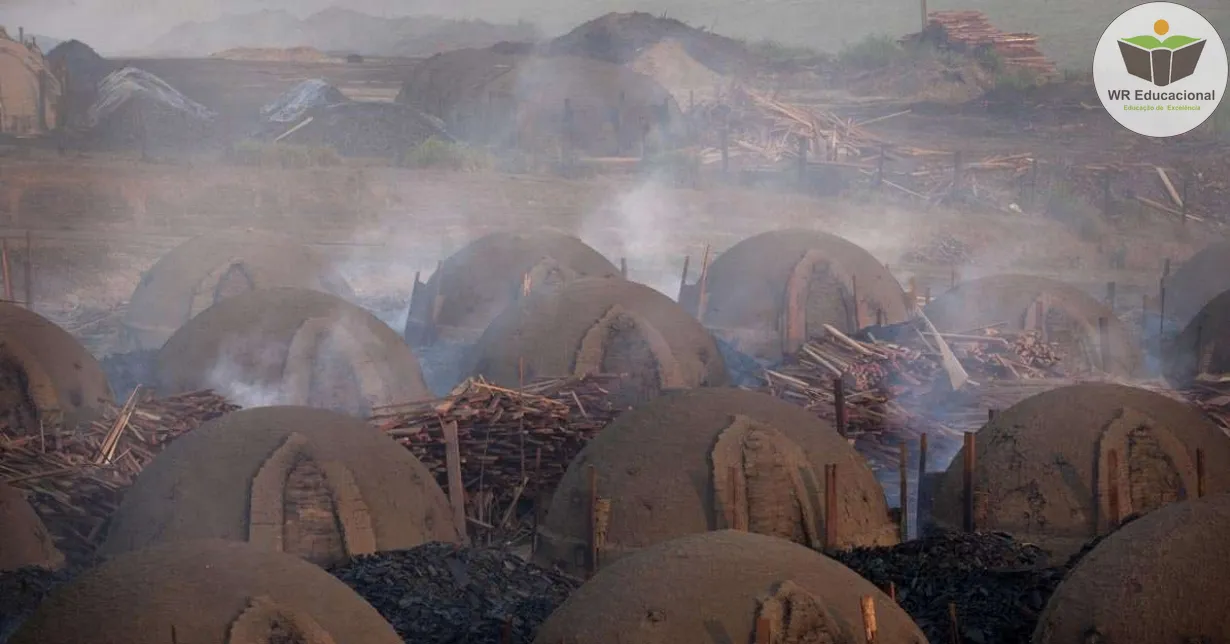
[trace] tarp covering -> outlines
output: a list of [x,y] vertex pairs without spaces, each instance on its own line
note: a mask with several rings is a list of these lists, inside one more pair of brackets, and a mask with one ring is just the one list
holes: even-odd
[[312,109],[346,102],[350,100],[338,89],[322,79],[310,79],[300,83],[261,109],[262,121],[276,123],[297,123]]
[[88,111],[88,121],[91,127],[105,120],[127,103],[135,98],[151,101],[163,110],[176,112],[200,121],[212,121],[216,116],[214,112],[186,97],[157,76],[143,70],[132,67],[126,67],[108,75],[99,83],[97,99]]

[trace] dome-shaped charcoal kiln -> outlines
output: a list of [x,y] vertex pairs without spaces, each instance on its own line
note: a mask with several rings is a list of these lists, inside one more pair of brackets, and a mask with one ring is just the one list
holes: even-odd
[[330,266],[327,260],[310,247],[295,240],[269,233],[247,231],[207,233],[190,239],[163,256],[143,276],[133,294],[123,322],[126,348],[130,350],[157,350],[182,325],[212,305],[229,297],[255,289],[275,287],[297,287],[330,293],[346,299],[353,298],[353,292],[343,277]]
[[1230,290],[1211,300],[1198,314],[1194,316],[1177,338],[1164,351],[1164,366],[1166,379],[1175,387],[1187,387],[1202,378],[1217,378],[1230,372]]
[[1182,329],[1212,300],[1230,289],[1230,241],[1222,241],[1210,245],[1195,254],[1176,268],[1171,274],[1163,279],[1165,290],[1165,315],[1176,322]]
[[1230,586],[1230,542],[1225,538],[1230,529],[1230,495],[1224,494],[1174,504],[1131,522],[1105,538],[1083,557],[1052,595],[1031,639],[1032,644],[1058,644],[1072,642],[1230,642],[1230,620],[1226,616],[1226,588]]
[[568,282],[583,277],[619,276],[621,271],[598,252],[577,238],[551,229],[525,232],[496,232],[482,236],[444,260],[424,285],[416,282],[404,336],[412,345],[429,344],[438,340],[471,343],[477,340],[494,318],[519,298],[526,287],[532,292],[555,289]]
[[267,550],[288,552],[325,566],[353,555],[411,547],[430,541],[456,542],[459,538],[444,493],[424,466],[408,451],[364,421],[325,410],[301,407],[264,407],[233,412],[205,424],[171,444],[137,477],[112,521],[103,553],[134,551],[157,543],[213,538],[250,542]]
[[[924,308],[924,312],[940,333],[962,333],[993,326],[1000,331],[1033,333],[1026,341],[1041,341],[1058,344],[1060,369],[1070,375],[1098,371],[1124,376],[1131,376],[1141,367],[1140,341],[1135,331],[1119,320],[1109,308],[1082,290],[1055,280],[1025,275],[998,275],[964,282],[936,298]],[[1100,338],[1100,319],[1106,319],[1107,350],[1104,367]]]
[[925,644],[927,640],[916,624],[895,602],[856,572],[817,552],[782,539],[734,530],[724,530],[681,537],[649,548],[603,569],[565,601],[540,628],[534,644],[604,644],[610,642],[649,644],[673,642],[752,642],[760,617],[768,620],[775,642],[830,642],[834,644],[863,643],[862,600],[868,596],[874,604],[879,642],[899,644]]
[[0,558],[0,572],[15,570],[27,566],[38,566],[48,568],[57,568],[65,562],[62,553],[55,547],[52,538],[41,520],[19,489],[0,483]]
[[366,416],[376,406],[431,399],[418,360],[398,334],[368,312],[333,295],[304,289],[275,288],[253,291],[228,298],[193,318],[171,337],[157,355],[156,368],[159,389],[165,394],[213,388],[243,406],[299,404]]
[[556,290],[531,294],[515,303],[492,321],[475,347],[472,373],[509,388],[538,377],[552,377],[597,373],[621,374],[625,376],[613,401],[625,406],[651,399],[665,389],[726,385],[728,380],[725,364],[715,342],[707,330],[674,301],[650,287],[614,277],[578,279]]
[[[1190,405],[1147,390],[1115,384],[1092,383],[1067,386],[1036,395],[1005,410],[975,434],[974,515],[976,529],[1002,531],[1037,544],[1061,557],[1073,553],[1089,540],[1110,530],[1127,516],[1145,513],[1197,494],[1197,449],[1205,457],[1205,490],[1211,494],[1230,490],[1230,437]],[[963,525],[963,492],[964,454],[962,449],[937,481],[933,497],[932,518],[942,527],[957,529]]]
[[105,374],[98,362],[72,335],[45,318],[20,306],[8,303],[0,303],[0,404],[0,423],[15,433],[39,433],[40,423],[46,431],[61,426],[71,428],[93,417],[101,404],[112,400],[112,393]]
[[[743,240],[718,256],[709,268],[705,280],[703,321],[709,328],[743,352],[760,358],[775,359],[794,352],[809,337],[819,334],[824,323],[847,333],[877,322],[878,318],[888,325],[903,322],[908,316],[907,295],[888,269],[866,250],[839,236],[812,230],[788,229],[763,233]],[[697,302],[687,304],[696,311]]]
[[622,414],[591,441],[570,464],[553,497],[540,536],[536,561],[577,573],[589,566],[590,466],[594,473],[598,496],[608,500],[609,516],[598,564],[604,565],[636,551],[679,536],[733,527],[776,536],[815,547],[826,547],[826,465],[836,464],[837,547],[896,544],[897,531],[889,516],[883,490],[861,456],[830,426],[802,408],[763,393],[730,388],[703,388],[669,393]]
[[348,644],[402,644],[402,640],[380,614],[353,591],[321,569],[292,556],[259,550],[247,544],[214,540],[205,540],[159,546],[111,559],[55,591],[18,630],[9,644],[165,644],[172,642],[199,644]]

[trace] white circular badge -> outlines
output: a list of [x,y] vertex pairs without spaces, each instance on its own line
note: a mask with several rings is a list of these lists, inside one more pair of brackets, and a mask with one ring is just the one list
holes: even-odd
[[1100,39],[1094,56],[1093,77],[1100,100],[1113,118],[1133,132],[1152,137],[1171,137],[1190,131],[1208,119],[1220,102],[1226,88],[1228,63],[1225,46],[1213,26],[1202,16],[1189,8],[1170,2],[1151,2],[1129,9],[1112,22]]

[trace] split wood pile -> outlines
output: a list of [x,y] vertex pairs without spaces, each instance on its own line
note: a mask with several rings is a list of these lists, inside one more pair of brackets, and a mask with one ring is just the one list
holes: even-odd
[[608,401],[610,384],[617,380],[617,376],[593,375],[579,378],[542,380],[517,390],[499,387],[478,379],[469,379],[440,400],[378,408],[369,422],[406,446],[436,477],[442,487],[447,488],[445,426],[456,424],[468,515],[473,526],[499,531],[510,526],[518,502],[553,492],[570,462],[591,438],[619,413]]
[[1045,75],[1055,74],[1057,70],[1055,63],[1046,57],[1038,48],[1039,36],[1029,33],[1006,33],[993,26],[981,11],[974,10],[933,12],[929,14],[927,32],[923,37],[935,37],[940,44],[959,51],[970,51],[984,49],[994,52],[1006,67],[1014,67]]
[[91,561],[106,522],[118,506],[124,492],[140,472],[170,441],[207,421],[240,408],[210,391],[199,391],[158,399],[137,389],[122,406],[107,405],[98,420],[78,428],[59,431],[54,428],[20,434],[0,434],[0,481],[28,491],[31,502],[71,564]]
[[539,567],[512,552],[495,549],[458,547],[450,544],[430,543],[411,549],[357,557],[329,571],[359,594],[385,618],[405,641],[420,644],[461,644],[467,642],[500,642],[510,644],[530,644],[542,622],[580,585],[580,581]]
[[1011,537],[998,533],[941,533],[891,547],[858,549],[832,554],[835,558],[881,588],[893,587],[901,607],[911,616],[931,642],[985,644],[996,642],[1028,642],[1045,604],[1069,567],[1048,567],[1044,552],[1034,546],[1014,541]]

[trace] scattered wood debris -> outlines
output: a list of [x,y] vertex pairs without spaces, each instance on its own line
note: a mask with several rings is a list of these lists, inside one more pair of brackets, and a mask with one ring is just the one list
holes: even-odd
[[608,402],[610,386],[618,376],[592,375],[586,377],[537,381],[519,390],[498,387],[479,379],[469,379],[440,400],[377,408],[369,422],[403,444],[434,473],[443,488],[447,483],[445,425],[456,423],[469,524],[481,530],[503,534],[510,528],[515,531],[513,541],[528,536],[528,529],[510,522],[516,518],[517,502],[530,499],[540,492],[552,493],[573,458],[591,438],[620,412]]
[[928,14],[928,24],[924,32],[912,37],[932,41],[956,51],[969,52],[984,50],[994,53],[1005,67],[1024,69],[1042,75],[1052,75],[1057,73],[1057,66],[1038,49],[1039,36],[1031,33],[1006,33],[993,26],[981,11],[973,10],[952,11],[939,11]]
[[107,405],[98,420],[75,429],[44,427],[42,432],[7,432],[0,428],[0,480],[30,492],[30,500],[70,563],[88,563],[92,558],[107,521],[119,504],[123,493],[149,461],[172,440],[207,421],[239,408],[211,391],[197,391],[159,399],[138,388],[122,406]]

